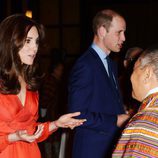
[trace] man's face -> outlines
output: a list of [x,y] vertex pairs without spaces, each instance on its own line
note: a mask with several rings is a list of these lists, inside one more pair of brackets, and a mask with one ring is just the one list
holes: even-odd
[[126,25],[125,21],[122,17],[118,16],[114,17],[113,18],[113,19],[111,23],[111,25],[104,38],[103,39],[104,46],[107,51],[109,52],[113,51],[114,52],[119,52],[122,47],[123,44],[125,40],[125,35]]

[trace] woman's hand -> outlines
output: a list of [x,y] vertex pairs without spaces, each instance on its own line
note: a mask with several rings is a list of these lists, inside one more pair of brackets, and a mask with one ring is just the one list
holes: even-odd
[[58,127],[67,128],[71,128],[72,129],[83,124],[86,120],[87,119],[76,119],[72,117],[79,116],[80,114],[80,112],[74,112],[76,113],[71,113],[63,115],[60,117],[59,118],[59,119],[51,123],[54,124],[55,123],[54,127],[55,126]]
[[33,135],[29,135],[26,130],[20,130],[15,133],[11,134],[8,135],[8,138],[9,142],[21,141],[32,142],[36,140],[36,139],[40,137],[43,131],[43,127],[44,129],[43,125],[38,125],[38,127],[36,131]]

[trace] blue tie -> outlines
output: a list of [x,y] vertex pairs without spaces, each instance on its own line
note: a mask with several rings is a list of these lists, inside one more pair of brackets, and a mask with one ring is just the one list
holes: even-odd
[[111,59],[107,56],[106,58],[108,66],[109,77],[113,88],[115,89],[115,92],[119,100],[117,101],[121,102],[120,99],[120,95],[117,84],[116,85],[116,81],[114,77],[115,77],[113,74],[112,68],[112,64]]
[[111,82],[116,88],[116,84],[115,83],[113,74],[111,66],[111,62],[109,56],[106,57],[106,58],[108,66],[109,77],[111,81]]

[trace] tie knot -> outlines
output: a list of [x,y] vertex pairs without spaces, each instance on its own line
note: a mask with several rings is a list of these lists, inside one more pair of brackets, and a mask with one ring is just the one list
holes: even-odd
[[107,60],[109,60],[110,59],[108,55],[104,58]]
[[109,56],[105,56],[107,57],[105,58],[107,61],[108,65],[111,64]]

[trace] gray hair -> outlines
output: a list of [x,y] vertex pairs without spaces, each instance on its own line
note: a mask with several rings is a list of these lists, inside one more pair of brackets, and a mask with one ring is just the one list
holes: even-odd
[[140,61],[140,66],[142,69],[147,66],[151,66],[153,67],[153,71],[155,74],[158,80],[158,48],[150,48],[152,49],[148,49],[144,51],[141,55],[138,60]]

